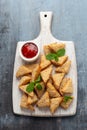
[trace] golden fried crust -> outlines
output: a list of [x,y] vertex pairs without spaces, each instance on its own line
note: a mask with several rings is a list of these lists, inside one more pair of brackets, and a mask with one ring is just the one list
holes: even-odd
[[58,98],[53,98],[49,101],[51,102],[50,105],[50,110],[52,114],[54,113],[59,106],[63,99],[63,97],[56,97]]
[[65,85],[68,80],[68,78],[64,78],[61,83],[60,88],[59,86],[59,91],[61,95],[63,95],[65,94],[61,91]]
[[28,104],[28,99],[27,101],[28,98],[26,94],[24,93],[21,99],[21,101],[20,106],[24,106],[26,108]]
[[58,61],[52,60],[51,59],[52,64],[54,64],[56,66],[60,66],[64,64],[68,58],[68,56],[63,56],[58,58],[60,59]]
[[67,109],[68,109],[73,100],[73,96],[71,100],[70,98],[67,102],[63,101],[65,100],[63,99],[60,105],[62,108]]
[[35,63],[31,64],[33,63],[30,64],[30,63],[26,65],[25,65],[28,69],[32,70],[39,64]]
[[62,79],[63,79],[65,74],[63,73],[56,73],[52,75],[52,77],[54,84],[57,90],[58,88],[59,90],[60,83],[61,85]]
[[40,107],[49,107],[50,105],[50,100],[48,92],[46,91],[39,101],[37,102],[37,106]]
[[32,70],[27,68],[27,67],[23,65],[21,66],[20,66],[16,74],[16,76],[17,78],[23,76],[32,72]]
[[49,80],[52,70],[52,65],[51,65],[45,69],[42,71],[41,71],[40,75],[41,73],[42,80],[45,82],[43,83],[47,83],[48,79]]
[[50,61],[46,59],[45,55],[42,55],[41,58],[40,69],[42,70],[50,65],[52,63]]
[[40,67],[38,63],[37,65],[34,69],[33,67],[32,76],[32,81],[36,80],[38,77],[40,73]]
[[33,106],[32,105],[28,105],[28,98],[26,94],[23,94],[21,100],[20,106],[21,108],[25,108],[29,109],[33,111],[35,110]]
[[26,89],[28,85],[27,83],[27,85],[23,85],[19,86],[19,89],[30,96],[33,97],[34,93],[35,92],[30,92],[30,93],[26,91]]
[[19,86],[24,85],[30,82],[31,78],[30,76],[24,76],[20,79],[19,84]]
[[[53,82],[52,78],[49,78],[48,82],[46,83],[51,82],[49,83],[53,84]],[[47,87],[47,86],[46,85],[46,87]]]
[[33,104],[37,102],[38,100],[38,99],[35,93],[34,93],[33,97],[29,96],[28,97],[28,104]]
[[63,88],[61,88],[61,92],[65,94],[72,94],[73,92],[73,90],[72,81],[69,77]]
[[38,97],[38,98],[42,98],[40,97],[44,94],[45,90],[45,86],[43,82],[40,83],[40,84],[42,87],[41,91],[40,89],[39,91],[35,85],[35,90]]
[[49,96],[53,98],[54,97],[60,97],[60,95],[53,85],[49,82],[47,84],[47,90],[49,94]]
[[53,51],[56,52],[61,49],[65,48],[65,44],[61,43],[50,43],[52,44],[48,44],[49,48]]
[[66,75],[69,71],[71,65],[71,61],[69,60],[67,61],[61,66],[57,68],[56,67],[56,72],[62,73],[66,73]]
[[51,53],[51,51],[48,45],[44,45],[43,49],[44,47],[44,52],[46,56],[48,54]]

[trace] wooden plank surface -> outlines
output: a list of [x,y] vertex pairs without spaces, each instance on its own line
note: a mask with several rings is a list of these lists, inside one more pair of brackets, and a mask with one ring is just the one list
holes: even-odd
[[[31,0],[33,1],[27,0],[14,0],[16,1],[8,0],[0,0],[0,95],[0,130],[14,130],[18,129],[25,130],[31,129],[32,130],[45,130],[54,130],[52,129],[59,130],[87,130],[87,89],[86,91],[87,83],[87,57],[86,59],[87,53],[87,16],[86,12],[87,10],[87,0],[72,0],[74,1],[66,0],[68,1],[63,0],[59,1],[41,0]],[[45,11],[49,10],[53,11],[54,15],[52,28],[52,32],[55,37],[59,39],[66,40],[73,40],[75,43],[76,49],[76,53],[78,69],[78,102],[77,113],[76,115],[71,117],[57,118],[37,118],[31,117],[17,116],[13,114],[12,109],[12,84],[13,66],[15,53],[16,45],[17,41],[33,39],[38,36],[40,28],[39,23],[39,12],[41,11]]]

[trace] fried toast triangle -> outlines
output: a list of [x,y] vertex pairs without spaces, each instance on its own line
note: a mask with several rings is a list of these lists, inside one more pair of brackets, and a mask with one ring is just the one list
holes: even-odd
[[56,67],[56,72],[58,72],[62,73],[62,72],[67,74],[69,71],[71,65],[71,61],[69,60],[67,61],[61,66],[57,68]]
[[37,102],[37,106],[40,107],[46,107],[50,106],[50,100],[48,92],[46,91],[39,101]]
[[45,69],[43,71],[42,70],[40,74],[41,74],[42,79],[44,82],[45,83],[49,80],[52,70],[52,65],[51,65]]
[[50,110],[52,114],[54,113],[59,106],[63,99],[63,97],[56,97],[58,98],[53,98],[49,101],[51,102],[50,105]]
[[63,79],[65,74],[63,73],[56,73],[52,75],[52,77],[54,84],[57,90],[58,88],[59,90],[60,83],[61,85],[62,79]]

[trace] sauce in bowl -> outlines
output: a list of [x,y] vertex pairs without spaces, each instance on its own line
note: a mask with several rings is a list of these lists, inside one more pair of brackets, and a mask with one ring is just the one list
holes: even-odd
[[38,45],[38,44],[31,42],[28,42],[24,43],[22,46],[21,45],[19,50],[20,56],[25,62],[31,62],[29,63],[33,62],[38,59],[38,58],[40,54],[40,49]]
[[26,43],[22,46],[21,51],[24,57],[27,58],[32,58],[36,56],[38,52],[38,48],[37,45],[31,42],[28,42]]

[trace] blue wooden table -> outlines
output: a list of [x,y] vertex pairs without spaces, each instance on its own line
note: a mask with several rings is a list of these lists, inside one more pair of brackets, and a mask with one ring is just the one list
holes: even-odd
[[[56,1],[50,0],[14,0],[0,0],[0,130],[18,130],[16,129],[23,130],[76,130],[87,130],[87,0],[66,0],[54,0]],[[39,13],[41,11],[53,11],[52,33],[57,39],[66,40],[72,40],[75,42],[76,52],[78,71],[78,102],[77,111],[76,115],[71,117],[55,118],[41,118],[27,117],[14,115],[12,109],[12,84],[13,66],[14,60],[17,41],[24,40],[28,40],[33,39],[38,36],[40,30]]]

